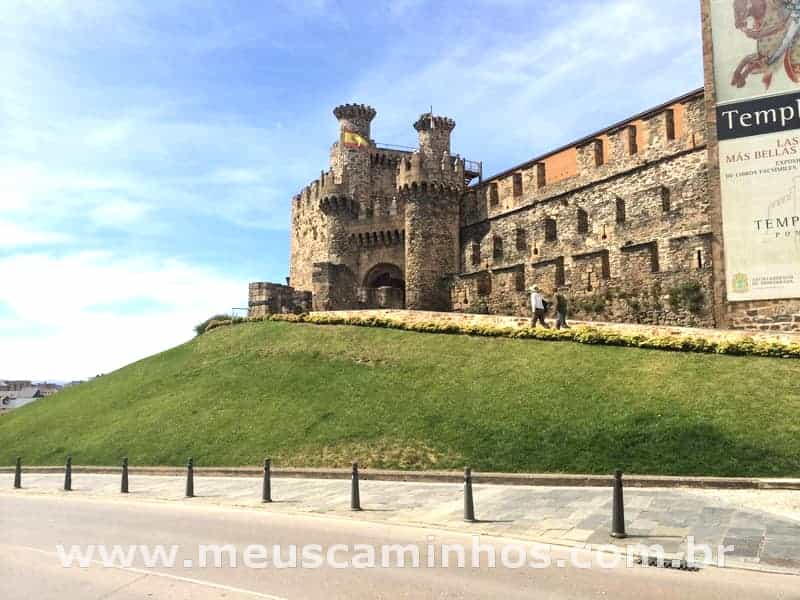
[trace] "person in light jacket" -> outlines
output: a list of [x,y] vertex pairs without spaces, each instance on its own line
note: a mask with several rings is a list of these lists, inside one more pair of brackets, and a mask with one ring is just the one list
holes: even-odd
[[538,286],[533,286],[530,297],[532,312],[533,312],[532,327],[535,328],[539,322],[545,328],[549,328],[545,320],[545,302]]

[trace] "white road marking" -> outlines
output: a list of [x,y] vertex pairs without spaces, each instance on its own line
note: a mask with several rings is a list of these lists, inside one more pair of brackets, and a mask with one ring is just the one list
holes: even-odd
[[[288,598],[262,593],[256,591],[245,589],[193,578],[179,576],[168,573],[132,567],[112,566],[105,565],[102,561],[96,560],[91,560],[90,562],[107,568],[111,568],[132,573],[164,578],[225,591],[248,595],[267,600],[289,600]],[[48,551],[38,548],[23,546],[8,546],[3,544],[3,546],[36,552],[47,556],[58,557],[58,553]]]

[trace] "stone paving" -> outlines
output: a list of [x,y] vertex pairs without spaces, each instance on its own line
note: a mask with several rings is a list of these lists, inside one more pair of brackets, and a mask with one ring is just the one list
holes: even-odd
[[[711,341],[736,341],[745,338],[751,338],[757,341],[769,341],[789,344],[800,343],[800,333],[766,330],[720,329],[696,328],[662,325],[653,325],[626,323],[615,323],[595,321],[580,321],[569,319],[572,326],[588,326],[625,335],[645,334],[658,336],[699,337]],[[488,326],[507,327],[516,329],[530,326],[531,318],[505,315],[484,315],[464,313],[379,309],[373,310],[331,311],[311,314],[325,316],[354,317],[367,318],[371,317],[409,323],[419,322],[452,323]],[[549,314],[547,321],[552,327],[554,322],[553,316]]]
[[[363,512],[350,512],[350,481],[341,479],[272,478],[273,504],[260,503],[261,479],[252,477],[195,477],[195,499],[183,499],[185,478],[174,476],[150,476],[130,474],[130,496],[119,495],[119,476],[73,473],[73,496],[156,501],[178,501],[257,509],[264,512],[305,513],[400,524],[410,524],[587,548],[626,544],[661,545],[669,557],[684,557],[688,536],[695,537],[695,544],[708,544],[715,554],[719,546],[735,546],[728,554],[727,566],[800,573],[800,491],[743,491],[625,488],[625,511],[628,540],[610,539],[612,493],[610,488],[536,487],[493,485],[475,485],[474,492],[477,524],[464,523],[462,486],[456,484],[362,481],[360,487]],[[13,490],[13,474],[0,473],[0,506],[3,494],[62,494],[63,476],[51,474],[23,474],[23,491]],[[771,512],[772,505],[781,508]]]

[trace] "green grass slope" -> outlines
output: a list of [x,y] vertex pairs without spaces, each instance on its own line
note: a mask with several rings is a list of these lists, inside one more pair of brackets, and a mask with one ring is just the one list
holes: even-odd
[[423,334],[391,330],[264,322],[217,329],[190,342],[0,418],[0,465],[21,454],[26,464],[60,464],[69,452],[77,464],[117,464],[122,456],[129,456],[132,464],[178,465],[192,454],[199,465],[256,465],[266,455],[282,466],[344,466],[354,459],[370,467],[455,469],[468,463],[478,470],[605,473],[619,466],[629,472],[739,476],[800,475],[800,368],[797,361],[690,354],[548,342]]

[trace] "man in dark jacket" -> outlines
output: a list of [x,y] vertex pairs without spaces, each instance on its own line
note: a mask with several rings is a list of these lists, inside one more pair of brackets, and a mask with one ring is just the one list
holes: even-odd
[[560,329],[562,328],[569,329],[567,322],[568,303],[566,297],[560,292],[556,294],[556,329]]

